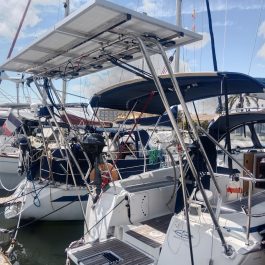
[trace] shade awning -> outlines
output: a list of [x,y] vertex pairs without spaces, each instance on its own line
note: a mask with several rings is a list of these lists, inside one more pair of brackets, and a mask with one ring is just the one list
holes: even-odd
[[[187,102],[224,95],[227,89],[227,94],[254,93],[263,93],[263,85],[255,79],[247,75],[239,73],[221,72],[214,72],[212,73],[180,73],[175,75],[181,90],[183,96],[186,102]],[[165,110],[154,83],[152,80],[136,80],[134,81],[126,82],[102,91],[96,95],[91,100],[91,107],[98,107],[122,110],[128,110],[141,111],[145,110],[146,113],[163,114]],[[180,103],[174,91],[172,83],[168,76],[160,76],[160,80],[170,106],[177,105]],[[226,85],[222,85],[224,80]]]
[[[241,126],[249,124],[261,123],[265,123],[265,112],[260,111],[258,112],[249,111],[249,112],[236,113],[230,114],[228,116],[221,116],[209,126],[209,133],[218,141],[224,138],[227,133]],[[227,128],[227,117],[229,122],[229,128]]]

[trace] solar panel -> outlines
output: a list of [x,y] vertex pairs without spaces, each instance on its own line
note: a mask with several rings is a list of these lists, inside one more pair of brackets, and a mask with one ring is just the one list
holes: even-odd
[[[201,35],[195,33],[182,28],[159,20],[109,2],[104,0],[97,0],[90,5],[86,5],[72,13],[61,22],[55,25],[53,30],[49,32],[11,59],[7,60],[0,68],[2,70],[21,72],[37,75],[55,77],[76,77],[85,75],[99,71],[113,66],[109,59],[112,56],[119,59],[124,58],[129,61],[139,58],[142,56],[136,40],[130,34],[135,34],[138,36],[155,37],[164,47],[169,48],[173,45],[181,45],[193,42],[201,39]],[[147,45],[151,48],[153,44],[150,41]]]

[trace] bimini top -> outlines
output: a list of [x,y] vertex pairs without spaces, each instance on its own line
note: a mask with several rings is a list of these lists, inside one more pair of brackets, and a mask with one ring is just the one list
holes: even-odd
[[[202,39],[201,35],[195,33],[174,25],[152,18],[145,14],[136,12],[104,0],[98,0],[90,4],[85,5],[71,14],[59,23],[55,25],[53,29],[17,55],[0,66],[0,70],[6,70],[20,72],[24,72],[36,75],[52,77],[69,77],[73,78],[92,73],[111,67],[110,56],[114,57],[117,59],[123,58],[125,60],[130,61],[141,57],[139,46],[132,34],[148,39],[153,38],[157,40],[166,48],[171,48],[177,45],[181,45],[193,42]],[[151,49],[154,45],[149,41],[148,45]]]
[[[227,94],[254,93],[263,93],[263,85],[255,79],[247,75],[238,73],[218,72],[211,73],[180,73],[175,75],[181,90],[183,96],[186,102],[225,95],[227,89]],[[154,83],[152,80],[134,80],[106,89],[94,96],[91,100],[91,106],[123,110],[128,110],[143,111],[147,113],[159,114],[163,114],[165,110]],[[174,91],[170,78],[167,76],[160,76],[161,82],[170,105],[171,106],[179,104],[179,101]]]
[[227,133],[243,125],[261,123],[265,123],[265,112],[261,111],[248,111],[250,112],[245,112],[233,113],[228,115],[229,121],[229,128],[227,131],[227,127],[226,122],[227,116],[221,116],[209,126],[209,133],[218,141],[224,138]]

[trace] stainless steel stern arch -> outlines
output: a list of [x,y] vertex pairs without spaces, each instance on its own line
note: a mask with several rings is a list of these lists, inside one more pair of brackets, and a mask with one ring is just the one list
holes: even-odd
[[[164,105],[178,139],[185,154],[190,167],[192,172],[201,192],[205,202],[208,211],[214,224],[217,231],[226,255],[230,257],[233,253],[233,250],[231,246],[227,244],[224,237],[220,226],[218,222],[218,218],[216,217],[207,197],[196,170],[186,146],[184,140],[181,135],[181,133],[175,120],[169,104],[159,79],[157,75],[149,55],[148,50],[142,37],[135,35],[133,35],[138,42],[144,57],[151,72],[156,86],[162,101]],[[195,137],[199,144],[204,156],[206,156],[205,151],[200,140],[194,124],[193,124],[185,102],[181,93],[177,82],[173,75],[172,70],[165,52],[160,42],[153,38],[148,40],[152,42],[158,47],[157,53],[161,55],[167,68],[168,72],[171,77],[172,83],[175,91],[177,95],[184,110],[185,114],[192,129]],[[207,167],[214,179],[213,171],[209,161],[207,157],[206,157],[206,161]],[[220,195],[220,190],[217,184],[216,186],[217,190]],[[220,202],[221,198],[219,195],[219,200]],[[219,206],[221,203],[219,202]]]

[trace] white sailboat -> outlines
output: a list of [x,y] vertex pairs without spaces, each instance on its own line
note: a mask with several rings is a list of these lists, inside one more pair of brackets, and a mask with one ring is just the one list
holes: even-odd
[[[7,70],[26,71],[38,77],[80,76],[109,68],[114,64],[121,66],[126,65],[124,60],[130,60],[144,56],[150,69],[149,80],[152,86],[134,101],[126,102],[128,106],[133,103],[141,109],[143,105],[143,100],[151,89],[155,97],[154,106],[166,109],[177,137],[179,161],[177,166],[172,159],[173,166],[133,175],[126,179],[112,182],[109,189],[102,193],[99,185],[103,178],[99,174],[89,197],[84,225],[85,229],[84,238],[72,244],[67,251],[68,257],[74,264],[175,264],[178,260],[183,263],[216,264],[250,265],[255,261],[258,265],[264,264],[265,254],[263,249],[264,241],[264,233],[261,229],[265,223],[264,212],[263,194],[256,195],[252,202],[251,188],[246,207],[242,211],[241,207],[246,201],[238,201],[226,208],[224,212],[221,206],[220,190],[215,178],[215,173],[211,164],[211,156],[205,150],[211,145],[209,140],[205,147],[198,132],[207,134],[199,126],[195,127],[188,112],[185,99],[191,90],[197,90],[197,81],[179,87],[180,79],[176,78],[173,74],[164,49],[200,40],[200,35],[102,0],[98,0],[91,5],[87,5],[67,18],[51,32],[0,67]],[[54,51],[50,58],[48,53],[43,55],[46,59],[44,64],[41,58],[32,64],[18,64],[20,55],[26,57],[32,48],[36,52],[41,44],[58,38],[59,33],[61,46],[67,47],[67,52],[54,57]],[[181,104],[191,129],[194,142],[190,152],[187,147],[170,108],[171,103],[177,101]],[[149,55],[157,53],[161,55],[169,74],[169,85],[162,86],[162,80],[158,77]],[[202,182],[208,175],[211,177],[217,191],[217,205],[211,205],[212,193],[205,189]],[[226,76],[221,73],[211,73],[209,78],[231,81],[230,89],[238,84],[237,75]],[[196,185],[187,199],[186,190],[187,175],[192,176]],[[181,203],[176,198],[182,189],[184,211],[177,213],[174,207]],[[263,90],[262,85],[249,77],[240,75],[252,81],[256,92]],[[215,91],[218,96],[227,93],[221,85]],[[244,179],[250,182],[258,181],[249,172]],[[71,63],[79,67],[66,67],[69,62],[69,51],[72,55]],[[181,185],[176,194],[178,178]],[[69,42],[69,35],[74,38]],[[199,155],[195,161],[197,151]],[[48,106],[49,113],[53,114]]]

